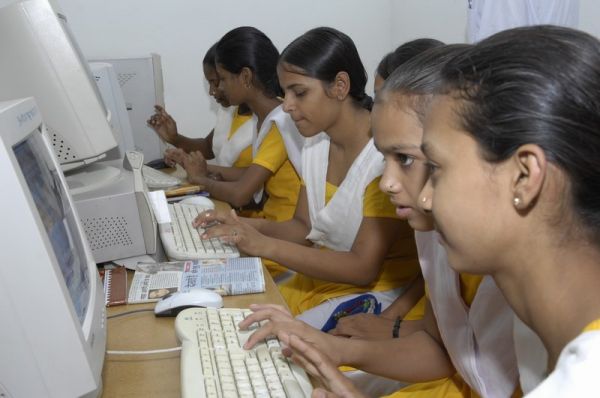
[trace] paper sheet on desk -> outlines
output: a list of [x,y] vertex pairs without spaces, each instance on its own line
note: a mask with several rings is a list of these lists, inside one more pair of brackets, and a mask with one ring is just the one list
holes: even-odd
[[149,199],[155,216],[156,222],[159,224],[166,223],[170,223],[171,221],[166,199],[165,192],[161,190],[157,191],[148,192]]

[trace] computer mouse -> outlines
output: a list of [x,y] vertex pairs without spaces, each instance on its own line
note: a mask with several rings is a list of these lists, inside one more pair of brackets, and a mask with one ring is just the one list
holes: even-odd
[[178,313],[187,308],[196,307],[221,308],[223,305],[223,300],[221,296],[213,290],[196,288],[187,291],[177,292],[166,296],[157,303],[154,310],[156,316],[176,316]]
[[183,204],[188,204],[198,206],[207,209],[214,209],[215,207],[214,202],[210,199],[204,196],[198,195],[196,196],[184,199],[179,202]]

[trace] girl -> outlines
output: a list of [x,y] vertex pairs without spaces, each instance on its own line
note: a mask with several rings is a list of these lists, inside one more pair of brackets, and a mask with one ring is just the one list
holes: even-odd
[[[253,27],[239,27],[225,34],[216,45],[216,62],[219,79],[219,87],[231,105],[246,104],[256,118],[256,131],[264,130],[265,134],[258,134],[261,140],[254,136],[252,149],[253,157],[252,164],[246,168],[208,166],[202,154],[198,151],[187,154],[179,149],[177,162],[184,166],[188,174],[188,181],[201,185],[216,199],[227,201],[234,207],[240,207],[249,203],[258,191],[262,193],[263,184],[265,192],[263,211],[262,215],[267,219],[284,220],[291,218],[296,205],[299,187],[299,177],[289,160],[283,136],[278,127],[266,118],[280,103],[276,96],[282,92],[276,80],[276,66],[279,53],[271,41],[264,33]],[[208,177],[209,172],[220,176],[222,180],[216,180]]]
[[[214,166],[208,165],[200,152],[192,152],[188,154],[181,150],[176,151],[177,161],[186,169],[189,182],[201,185],[208,191],[213,198],[226,201],[236,208],[253,203],[261,209],[251,216],[275,222],[289,220],[294,214],[300,187],[299,166],[293,166],[289,159],[299,158],[301,145],[300,136],[290,119],[281,117],[280,102],[276,97],[282,93],[277,80],[276,67],[279,54],[271,41],[264,33],[253,27],[239,27],[225,34],[216,45],[216,62],[219,79],[219,87],[231,105],[246,104],[253,114],[256,122],[252,145],[252,163],[245,168]],[[286,272],[285,268],[273,262],[265,264],[274,278]]]
[[[424,302],[424,285],[422,276],[414,281],[410,289],[401,297],[396,300],[384,311],[379,315],[362,313],[341,318],[334,329],[329,333],[350,337],[357,337],[373,339],[388,338],[395,324],[403,319],[417,320],[423,318]],[[385,55],[377,66],[374,81],[374,90],[377,94],[390,74],[398,67],[426,50],[444,46],[443,42],[433,39],[421,38],[404,43],[391,52]],[[419,305],[415,307],[415,302],[421,300]]]
[[[335,325],[338,317],[359,308],[385,307],[399,295],[418,274],[418,266],[412,233],[406,224],[395,217],[394,210],[378,187],[383,164],[370,136],[370,98],[364,93],[367,77],[355,46],[348,36],[332,28],[316,28],[295,39],[282,53],[278,66],[278,76],[285,93],[284,110],[290,114],[301,134],[308,138],[302,153],[304,183],[294,219],[286,223],[271,223],[260,220],[241,220],[234,216],[215,216],[225,224],[208,229],[208,236],[226,236],[237,244],[239,249],[251,255],[267,257],[297,272],[290,281],[279,287],[294,315],[319,328],[328,328]],[[215,213],[198,217],[197,223],[211,222]],[[345,309],[337,308],[341,303],[348,303]],[[361,296],[368,291],[370,296]]]
[[457,271],[491,274],[518,316],[539,335],[548,353],[547,377],[528,397],[576,397],[594,395],[598,388],[597,370],[600,365],[600,258],[599,238],[600,210],[598,195],[600,183],[600,41],[586,33],[553,26],[535,26],[504,31],[478,43],[473,49],[449,63],[444,70],[445,90],[434,102],[426,122],[423,145],[432,173],[421,195],[422,207],[432,213],[451,264]]
[[[216,125],[207,137],[194,139],[179,134],[175,120],[159,105],[155,105],[155,114],[148,120],[148,124],[154,129],[161,138],[170,144],[187,152],[200,151],[206,159],[211,159],[213,164],[230,167],[246,167],[250,166],[252,159],[251,145],[255,120],[251,120],[253,115],[245,105],[231,106],[223,93],[218,87],[219,77],[216,71],[215,60],[216,43],[207,52],[203,60],[203,69],[204,75],[209,85],[209,93],[216,101],[220,105],[217,114]],[[165,160],[168,165],[175,165],[174,161],[169,155],[172,151],[166,150]]]
[[376,72],[374,80],[374,90],[376,95],[385,81],[394,71],[399,66],[407,60],[418,54],[429,49],[442,46],[444,43],[438,40],[427,38],[422,38],[407,42],[401,45],[393,51],[385,55],[376,68]]
[[[302,353],[330,365],[319,368],[308,361],[308,370],[324,379],[324,384],[337,393],[346,396],[362,396],[328,361],[332,359],[335,364],[349,363],[364,370],[393,379],[415,383],[391,395],[395,397],[479,396],[492,397],[510,397],[516,389],[517,371],[512,342],[512,312],[490,277],[481,277],[453,272],[448,266],[444,252],[433,229],[432,218],[419,209],[420,193],[428,176],[426,160],[420,149],[423,131],[423,117],[432,98],[440,84],[439,73],[445,62],[465,50],[466,46],[454,45],[428,51],[398,68],[388,79],[378,94],[373,113],[373,128],[375,141],[386,162],[380,185],[389,194],[399,216],[406,219],[416,231],[419,255],[428,292],[423,322],[403,321],[393,339],[394,330],[388,330],[388,340],[347,340],[316,332],[305,325],[291,323],[275,309],[256,307],[257,312],[246,319],[239,327],[245,327],[259,319],[269,318],[280,322],[270,322],[248,340],[250,346],[268,334],[279,332],[278,336],[298,350],[299,360],[306,365]],[[297,340],[289,338],[290,333],[298,336],[315,346],[315,351]],[[368,396],[374,396],[383,391],[369,387]],[[386,381],[379,379],[380,388]]]

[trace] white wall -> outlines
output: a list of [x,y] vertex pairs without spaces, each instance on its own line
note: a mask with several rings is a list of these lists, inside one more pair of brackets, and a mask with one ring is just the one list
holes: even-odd
[[[240,25],[252,25],[264,31],[281,51],[293,39],[310,28],[325,25],[340,29],[354,39],[371,78],[381,57],[403,42],[420,37],[431,37],[447,42],[461,42],[465,40],[467,12],[467,0],[257,0],[250,1],[242,0],[51,0],[62,9],[85,55],[90,58],[138,56],[154,52],[162,56],[166,106],[178,122],[180,131],[191,136],[203,136],[211,129],[214,122],[215,105],[208,95],[201,68],[201,61],[206,50],[227,31]],[[600,26],[596,23],[600,16],[600,3],[596,0],[580,0],[581,29],[600,37]],[[10,3],[16,0],[0,0],[0,6]]]
[[205,51],[225,33],[232,28],[243,25],[252,25],[262,30],[271,38],[278,49],[282,50],[290,41],[310,28],[323,25],[333,26],[350,35],[355,41],[369,73],[374,70],[380,57],[391,48],[389,2],[378,0],[378,6],[363,0],[307,0],[300,2],[269,0],[244,1],[238,0],[203,1],[193,0],[173,0],[166,2],[162,0],[58,0],[85,55],[90,58],[136,56],[154,52],[160,54],[162,58],[166,106],[178,122],[180,131],[191,136],[202,136],[210,130],[214,122],[214,104],[207,94],[207,86],[203,78],[201,64]]
[[[84,0],[57,0],[86,56],[92,58],[138,56],[154,52],[162,56],[166,106],[178,122],[180,131],[191,136],[203,136],[211,129],[214,122],[215,103],[207,96],[207,86],[202,76],[201,63],[205,51],[227,31],[240,25],[252,25],[262,30],[269,36],[280,51],[292,40],[310,28],[326,25],[339,29],[354,39],[370,77],[381,57],[404,41],[421,36],[428,36],[450,41],[462,41],[466,16],[466,3],[462,0],[407,0],[400,1],[388,0],[305,0],[301,1],[281,0],[257,0],[253,1],[231,0],[209,1],[187,0]],[[439,10],[440,20],[430,20],[430,6]],[[372,79],[368,85],[371,92]]]

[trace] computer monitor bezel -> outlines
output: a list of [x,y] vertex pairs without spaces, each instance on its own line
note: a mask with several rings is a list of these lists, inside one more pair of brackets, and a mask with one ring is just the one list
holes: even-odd
[[[0,166],[2,170],[0,181],[7,194],[0,196],[0,215],[6,227],[0,244],[0,317],[3,325],[0,329],[0,391],[5,390],[11,396],[47,396],[52,397],[75,396],[97,397],[101,390],[101,375],[106,345],[106,317],[102,285],[63,175],[46,136],[42,132],[41,114],[32,98],[0,104]],[[66,208],[70,210],[70,238],[78,241],[82,248],[82,259],[89,281],[89,302],[81,321],[78,317],[61,269],[28,184],[17,160],[14,147],[37,133],[47,156],[47,163],[62,190]]]

